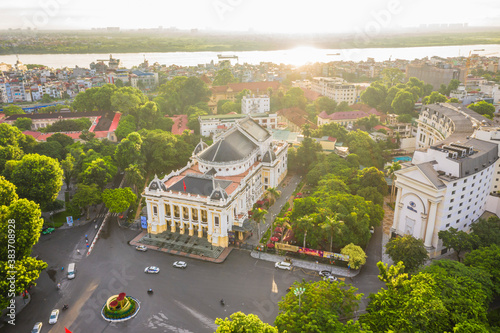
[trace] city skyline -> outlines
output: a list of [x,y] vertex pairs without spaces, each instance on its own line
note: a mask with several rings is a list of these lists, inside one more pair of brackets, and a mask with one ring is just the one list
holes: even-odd
[[434,2],[427,0],[414,3],[398,0],[382,0],[355,2],[338,4],[323,0],[313,0],[306,3],[279,0],[271,2],[260,0],[249,1],[237,0],[215,0],[209,1],[193,0],[173,3],[150,0],[141,1],[139,10],[133,10],[136,3],[129,1],[125,7],[122,2],[113,1],[101,2],[90,0],[84,3],[65,0],[54,0],[46,1],[28,0],[23,2],[9,1],[0,3],[0,30],[11,29],[65,30],[116,27],[123,29],[158,28],[168,28],[228,31],[251,31],[259,33],[355,33],[359,31],[396,31],[403,28],[416,28],[427,25],[466,25],[470,27],[483,26],[488,27],[499,26],[500,19],[500,3],[489,0],[478,1],[472,6],[464,1],[447,1]]

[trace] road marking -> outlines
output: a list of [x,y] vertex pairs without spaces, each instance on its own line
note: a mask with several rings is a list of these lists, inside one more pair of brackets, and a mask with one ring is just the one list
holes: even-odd
[[278,293],[278,289],[277,285],[274,280],[273,278],[272,285],[272,293]]
[[214,320],[188,307],[180,302],[176,300],[175,301],[176,303],[187,311],[189,312],[203,324],[211,329],[216,330],[217,330],[218,326],[214,322]]

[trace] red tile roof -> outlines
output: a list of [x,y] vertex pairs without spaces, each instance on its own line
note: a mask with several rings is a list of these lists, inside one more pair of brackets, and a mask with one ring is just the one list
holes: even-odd
[[308,114],[307,113],[307,112],[297,107],[292,107],[294,108],[290,108],[282,109],[277,111],[277,115],[285,117],[289,121],[299,127],[301,127],[305,124],[307,124],[311,125],[311,129],[315,129],[317,128],[316,124],[313,123],[307,119]]
[[252,82],[232,83],[227,85],[219,86],[213,86],[211,89],[213,93],[224,93],[230,88],[233,92],[237,93],[247,89],[255,93],[267,94],[267,89],[272,88],[274,92],[279,88],[280,84],[278,81],[263,81],[261,82]]
[[304,95],[307,99],[311,101],[315,101],[317,99],[322,96],[321,94],[316,92],[309,89],[301,89],[304,91]]

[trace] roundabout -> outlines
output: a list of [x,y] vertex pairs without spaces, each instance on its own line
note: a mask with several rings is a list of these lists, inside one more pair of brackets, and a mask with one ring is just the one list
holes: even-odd
[[102,307],[101,314],[104,319],[111,322],[121,322],[126,321],[132,318],[139,312],[140,308],[140,302],[136,298],[129,296],[122,292],[121,294],[111,296]]

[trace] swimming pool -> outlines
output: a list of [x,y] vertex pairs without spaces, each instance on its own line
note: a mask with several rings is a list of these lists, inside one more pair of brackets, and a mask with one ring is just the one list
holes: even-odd
[[392,159],[394,163],[395,162],[407,162],[412,160],[412,157],[408,156],[398,156],[400,157],[395,157]]

